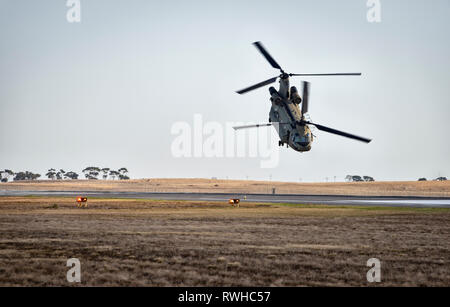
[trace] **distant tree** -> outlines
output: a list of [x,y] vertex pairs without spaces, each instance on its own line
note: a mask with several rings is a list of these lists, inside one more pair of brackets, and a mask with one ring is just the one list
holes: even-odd
[[425,178],[419,178],[418,181],[427,181],[427,179]]
[[57,181],[58,180],[62,180],[64,176],[65,172],[63,169],[60,169],[56,174]]
[[445,177],[439,177],[434,180],[436,181],[447,181],[447,178]]
[[127,168],[123,167],[118,170],[119,173],[124,175],[124,174],[128,173],[128,172]]
[[361,182],[364,180],[360,177],[362,176],[354,175],[352,177],[352,181],[355,182]]
[[68,173],[67,171],[64,175],[65,180],[66,179],[68,178],[74,180],[78,179],[78,175],[79,176],[77,173],[70,171]]
[[369,176],[363,176],[364,181],[368,182],[372,182],[375,181],[373,177]]
[[23,172],[20,172],[16,173],[14,178],[13,179],[14,181],[31,180],[35,180],[42,176],[39,174],[35,174],[31,172],[27,171]]
[[119,172],[114,170],[110,170],[109,175],[112,179],[113,180],[116,178],[118,178],[120,174]]
[[18,172],[13,179],[14,181],[27,180],[26,177],[26,176],[25,172]]
[[2,171],[0,171],[0,181],[3,182],[8,182],[9,178],[12,176],[14,176],[14,172],[12,170],[6,169]]
[[345,177],[345,181],[350,182],[352,181],[352,175],[348,175]]
[[102,176],[105,181],[108,177],[108,173],[109,175],[110,168],[102,168],[101,171],[103,174],[103,176]]
[[127,180],[131,179],[127,176],[128,170],[125,168],[123,167],[118,170],[119,174],[119,176],[118,174],[120,180]]
[[88,167],[81,171],[83,172],[86,179],[91,180],[96,180],[98,176],[101,171],[101,169],[97,167],[91,167],[93,166],[89,167]]
[[56,178],[56,174],[57,174],[55,169],[51,168],[51,170],[50,168],[45,176],[47,176],[48,179],[54,180]]

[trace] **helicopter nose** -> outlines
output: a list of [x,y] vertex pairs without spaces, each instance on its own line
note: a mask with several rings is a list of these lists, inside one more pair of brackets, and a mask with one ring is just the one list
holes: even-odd
[[297,149],[304,149],[309,147],[310,145],[310,143],[308,142],[296,142],[295,144]]

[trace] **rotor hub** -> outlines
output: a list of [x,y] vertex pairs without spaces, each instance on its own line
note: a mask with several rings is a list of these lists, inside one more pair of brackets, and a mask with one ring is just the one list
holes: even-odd
[[288,74],[283,71],[282,72],[281,76],[280,74],[280,79],[284,79],[284,80],[289,78],[289,74]]

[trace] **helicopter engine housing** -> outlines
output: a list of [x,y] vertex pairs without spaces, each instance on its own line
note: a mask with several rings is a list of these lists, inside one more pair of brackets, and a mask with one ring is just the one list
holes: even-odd
[[294,85],[290,90],[290,98],[292,102],[298,105],[299,104],[303,101],[302,100],[300,96],[296,87]]

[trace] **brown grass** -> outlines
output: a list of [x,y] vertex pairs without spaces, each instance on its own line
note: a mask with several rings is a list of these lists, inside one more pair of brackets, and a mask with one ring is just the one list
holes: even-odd
[[339,207],[242,203],[240,208],[234,208],[226,203],[167,201],[91,199],[87,209],[77,209],[73,198],[0,197],[0,286],[68,286],[66,260],[73,257],[79,258],[82,266],[82,285],[87,286],[315,286],[367,286],[365,265],[368,258],[376,257],[382,261],[382,286],[450,286],[450,210],[444,209]]
[[118,181],[105,181],[101,180],[95,181],[80,180],[72,181],[49,181],[45,180],[30,182],[13,182],[0,184],[0,190],[55,191],[117,191],[140,192],[189,192],[212,193],[272,193],[272,188],[276,189],[276,194],[300,194],[323,195],[374,195],[397,196],[429,196],[450,197],[450,181],[404,182],[392,182],[326,183],[306,183],[272,182],[237,180],[180,179],[139,179],[141,180]]

